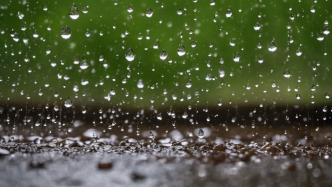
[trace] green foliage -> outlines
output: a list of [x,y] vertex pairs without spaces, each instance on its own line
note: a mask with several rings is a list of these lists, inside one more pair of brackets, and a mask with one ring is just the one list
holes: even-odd
[[[154,106],[184,105],[217,106],[219,95],[223,104],[227,104],[229,100],[238,104],[256,104],[276,102],[280,103],[311,104],[311,87],[315,83],[314,102],[319,103],[326,103],[325,92],[331,92],[329,72],[331,68],[330,60],[331,34],[323,35],[325,21],[332,21],[326,9],[332,6],[331,2],[321,1],[315,3],[311,1],[280,0],[268,1],[248,0],[230,1],[217,1],[213,7],[209,1],[198,0],[197,4],[192,1],[133,1],[121,0],[115,5],[114,1],[35,1],[4,1],[0,2],[1,8],[0,39],[2,43],[0,49],[1,61],[0,65],[1,87],[0,93],[2,102],[25,102],[28,94],[31,98],[28,102],[43,103],[64,102],[67,97],[72,98],[74,103],[90,104],[93,97],[95,103],[100,105],[109,103],[125,105],[129,107],[142,106],[151,106],[150,99],[154,96]],[[79,19],[73,20],[68,16],[74,2],[79,10]],[[81,60],[84,55],[89,65],[87,69],[80,69],[80,65],[74,65],[74,60]],[[67,26],[71,29],[71,37],[66,40],[60,36],[61,30]],[[130,46],[135,54],[135,59],[129,63],[124,56]],[[178,56],[177,51],[180,44],[185,45],[186,55]],[[19,34],[19,41],[15,42],[10,35],[12,29]],[[273,39],[278,49],[271,53],[268,48]],[[116,94],[108,101],[104,99],[110,92],[113,87]],[[164,48],[169,57],[164,61],[159,57]],[[70,80],[58,79],[57,75],[61,72],[63,76],[70,74]],[[241,61],[237,63],[232,60],[238,51]],[[137,84],[141,78],[144,84],[144,89],[138,89]],[[301,98],[297,101],[294,88],[298,88]],[[282,77],[286,69],[290,70],[290,78]],[[258,21],[262,28],[258,32],[253,28]],[[80,87],[76,97],[73,88],[76,83]],[[147,10],[154,13],[151,18],[144,16]],[[317,33],[325,37],[323,41],[317,41]],[[82,79],[88,80],[89,84],[85,86],[81,85]],[[153,49],[156,40],[159,40],[159,49]],[[231,17],[226,18],[229,8],[233,11]],[[89,13],[83,14],[83,10],[87,4]],[[131,4],[134,12],[128,13],[127,9]],[[225,76],[221,79],[219,71],[225,71]],[[189,80],[192,84],[191,89],[185,86]],[[174,93],[178,96],[176,102],[171,98]],[[102,54],[106,62],[98,61]],[[25,31],[20,30],[25,23],[27,28]],[[39,38],[32,37],[36,30]],[[217,79],[206,81],[207,76]],[[302,53],[301,57],[296,55],[299,49]],[[28,39],[28,44],[23,43],[23,38]],[[315,13],[311,13],[312,6],[315,6]],[[195,40],[197,47],[190,47]],[[263,49],[256,48],[260,42]],[[55,92],[59,92],[59,97],[54,97]],[[178,9],[182,9],[182,14],[178,15]],[[137,40],[141,32],[143,39]],[[85,37],[88,30],[91,37]],[[183,102],[178,101],[181,97],[185,98]],[[291,35],[294,43],[289,43]],[[50,49],[50,54],[46,54],[46,49]],[[24,14],[23,20],[18,16]],[[289,19],[293,13],[294,20]],[[277,87],[272,88],[273,81]],[[198,90],[199,97],[194,96]],[[25,57],[30,62],[24,62]],[[223,58],[224,64],[219,64]],[[121,83],[126,78],[126,84]],[[40,88],[43,94],[39,96]],[[52,67],[52,62],[57,64]],[[287,91],[288,86],[292,91]],[[189,101],[188,94],[192,97]],[[287,29],[287,23],[291,28]],[[257,63],[262,59],[263,63]],[[108,68],[103,67],[106,63]],[[137,100],[133,99],[136,94]]]

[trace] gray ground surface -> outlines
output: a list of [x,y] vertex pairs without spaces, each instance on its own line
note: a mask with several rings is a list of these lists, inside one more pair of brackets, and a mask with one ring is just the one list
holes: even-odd
[[[29,154],[19,152],[0,157],[0,187],[27,186],[27,187],[58,186],[145,186],[206,186],[265,186],[269,187],[282,186],[332,186],[332,164],[331,159],[319,159],[312,161],[304,157],[295,159],[276,156],[252,157],[250,161],[225,162],[218,164],[211,164],[200,161],[196,158],[176,157],[164,157],[156,156],[152,153],[145,154],[133,154],[95,153],[75,154],[71,153],[69,154],[52,151],[48,152]],[[112,167],[108,169],[99,169],[99,163],[111,163]]]

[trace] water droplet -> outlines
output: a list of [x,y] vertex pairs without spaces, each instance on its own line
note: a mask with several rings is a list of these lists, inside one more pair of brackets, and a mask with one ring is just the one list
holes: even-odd
[[300,46],[296,52],[296,55],[299,56],[303,55],[302,54],[301,49],[300,51]]
[[83,9],[82,11],[84,14],[88,13],[89,6],[87,4]]
[[201,128],[198,133],[198,137],[201,139],[204,138],[204,132]]
[[178,15],[182,15],[182,9],[178,9],[177,12]]
[[157,116],[158,121],[159,120],[162,120],[162,116],[160,112]]
[[73,88],[74,93],[75,92],[78,92],[79,90],[79,88],[77,84],[75,84]]
[[113,87],[110,92],[111,95],[115,95],[116,93],[115,94],[115,89]]
[[319,41],[323,41],[324,39],[324,35],[319,32],[318,34],[317,32],[317,40]]
[[325,97],[327,99],[329,99],[329,95],[328,92],[326,92]]
[[191,85],[191,81],[188,81],[186,84],[187,89],[188,88],[191,88],[192,84]]
[[255,31],[260,30],[261,26],[259,22],[257,21],[254,26],[254,30],[257,30]]
[[196,41],[193,40],[191,46],[192,48],[196,47]]
[[258,59],[258,63],[262,64],[264,60],[263,59],[261,55],[260,55]]
[[323,34],[328,35],[330,32],[329,28],[327,24],[325,24],[323,32]]
[[257,48],[259,49],[263,48],[262,47],[261,43],[258,43]]
[[291,75],[289,70],[287,69],[286,69],[283,74],[283,75],[285,78],[289,78]]
[[127,10],[129,13],[133,12],[133,6],[131,5],[129,6],[128,6]]
[[132,48],[130,46],[129,48],[125,54],[125,57],[127,61],[133,61],[135,57],[135,54]]
[[72,17],[70,18],[74,20],[78,19],[79,15],[79,10],[76,4],[74,2],[70,9],[69,14],[69,16]]
[[222,104],[221,99],[219,96],[218,105],[219,106],[223,105]]
[[152,131],[150,131],[149,138],[152,140],[156,139],[155,138],[154,133],[153,135]]
[[146,14],[145,12],[146,17],[148,17],[148,18],[152,17],[153,13],[153,11],[149,6],[146,10]]
[[185,110],[182,116],[183,119],[186,119],[188,116],[187,112]]
[[138,40],[142,40],[143,38],[143,36],[140,32],[138,35]]
[[296,95],[296,99],[299,100],[300,98],[300,94],[298,92]]
[[160,57],[161,58],[159,59],[164,60],[166,59],[168,55],[165,49],[161,52]]
[[160,45],[159,42],[159,40],[157,39],[153,46],[153,49],[158,49]]
[[102,55],[100,55],[99,60],[101,63],[104,59],[104,56]]
[[27,28],[26,23],[25,21],[21,29],[23,31],[25,31]]
[[48,48],[47,47],[46,54],[46,55],[50,54],[51,50]]
[[315,13],[315,6],[314,5],[310,7],[312,8],[310,9],[311,13]]
[[18,15],[19,19],[23,19],[24,18],[24,14],[20,12],[18,12]]
[[295,18],[293,13],[291,13],[290,16],[290,20],[292,20],[293,22],[294,18]]
[[39,35],[36,29],[33,35],[34,38],[38,38]]
[[181,56],[185,55],[186,51],[186,50],[183,44],[180,44],[178,48],[177,53],[180,57]]
[[234,63],[235,62],[239,62],[240,60],[240,56],[238,52],[236,52],[233,58]]
[[277,49],[277,47],[274,41],[274,39],[270,42],[268,50],[271,52],[275,52]]
[[227,11],[226,16],[228,18],[230,18],[232,15],[232,10],[230,6],[229,7]]
[[154,94],[150,100],[151,103],[154,103]]
[[85,56],[84,54],[82,57],[82,59],[80,63],[80,68],[84,70],[85,68],[86,70],[89,66],[89,65]]
[[72,106],[73,104],[73,103],[70,97],[67,97],[64,103],[64,106],[68,108]]
[[137,84],[137,87],[141,89],[145,86],[144,85],[142,79],[140,79]]
[[62,38],[65,39],[69,39],[71,36],[71,28],[70,30],[69,26],[64,26],[66,27],[62,28],[61,33],[60,33]]
[[87,36],[85,37],[90,37],[90,33],[88,29],[85,34]]

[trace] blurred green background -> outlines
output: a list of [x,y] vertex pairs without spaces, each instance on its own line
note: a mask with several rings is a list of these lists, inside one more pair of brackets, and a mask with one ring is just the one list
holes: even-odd
[[[85,105],[107,106],[112,105],[121,105],[129,108],[182,106],[217,107],[219,96],[224,106],[231,100],[234,105],[256,105],[269,103],[284,104],[311,104],[312,100],[317,104],[326,103],[325,92],[332,92],[330,72],[331,66],[331,34],[323,35],[325,21],[330,22],[332,17],[328,11],[332,5],[331,1],[277,0],[257,0],[215,1],[215,5],[211,6],[209,1],[198,0],[196,3],[192,1],[125,0],[79,1],[31,1],[25,0],[17,1],[1,0],[0,5],[1,20],[0,25],[0,78],[0,99],[2,104],[19,103],[35,103],[44,104],[62,103],[69,96],[76,106]],[[79,18],[73,21],[68,14],[73,2],[79,7]],[[68,24],[72,33],[70,38],[66,40],[60,36],[61,29]],[[90,66],[82,71],[79,64],[74,64],[75,59],[81,61],[84,54]],[[124,56],[130,46],[136,55],[134,61],[128,62]],[[183,44],[187,50],[185,56],[178,56],[177,51],[179,44]],[[164,62],[158,57],[164,48],[169,55]],[[268,48],[273,38],[278,49],[271,53]],[[154,12],[151,18],[145,17],[145,11],[149,6]],[[109,101],[104,98],[112,89],[116,92]],[[233,56],[238,52],[240,56],[240,62],[233,62]],[[141,78],[144,84],[144,89],[138,89],[137,84]],[[283,74],[288,68],[292,76],[286,79]],[[257,21],[262,25],[259,31],[254,30],[254,26]],[[14,41],[12,36],[16,31],[19,36],[19,42]],[[158,38],[160,46],[157,50],[152,47]],[[227,19],[226,14],[230,6],[232,11],[231,17]],[[131,4],[133,8],[132,14],[126,11]],[[185,88],[188,81],[192,83],[192,88]],[[79,88],[78,92],[72,91],[76,83]],[[90,83],[82,85],[82,79],[86,79]],[[323,36],[323,41],[317,41],[318,35]],[[100,54],[104,57],[105,61],[99,62]],[[64,80],[64,75],[70,75],[70,80]],[[88,13],[81,12],[88,5]],[[27,28],[25,31],[20,30],[25,23]],[[219,71],[224,71],[224,77],[220,77]],[[295,99],[298,92],[301,96],[300,100]],[[196,41],[196,47],[192,48],[192,41]],[[302,52],[301,56],[295,55],[298,50]],[[316,85],[315,91],[311,91],[312,85]],[[32,37],[36,30],[39,36]],[[24,44],[23,39],[28,39],[28,43]],[[149,100],[154,96],[154,104]],[[85,36],[88,30],[91,37]],[[60,71],[63,78],[58,79]],[[177,14],[180,8],[183,14]],[[52,52],[47,55],[47,48]],[[264,63],[257,63],[262,58]],[[289,19],[293,13],[294,20]],[[259,42],[263,48],[258,49]],[[58,97],[54,96],[55,92],[59,93]],[[173,100],[174,93],[178,99]],[[140,32],[143,38],[139,41]],[[272,87],[273,81],[277,87]]]

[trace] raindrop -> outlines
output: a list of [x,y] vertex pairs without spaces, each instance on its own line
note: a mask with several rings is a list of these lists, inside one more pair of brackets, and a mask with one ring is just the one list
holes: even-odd
[[104,56],[102,55],[100,55],[99,60],[101,63],[104,59]]
[[90,66],[89,65],[85,56],[84,54],[82,57],[82,59],[80,64],[80,68],[82,69],[86,69]]
[[178,15],[182,15],[182,9],[178,9],[177,12]]
[[186,84],[187,89],[188,88],[191,88],[192,84],[191,85],[191,81],[188,81]]
[[18,15],[19,19],[23,19],[24,18],[24,14],[20,12],[18,12]]
[[291,75],[289,70],[287,69],[286,69],[283,74],[283,75],[285,78],[289,78]]
[[230,6],[229,7],[227,11],[226,16],[228,18],[232,16],[232,10]]
[[319,41],[323,41],[324,40],[324,36],[320,33],[317,33],[317,40]]
[[137,84],[137,87],[141,89],[145,86],[144,85],[142,79],[140,79]]
[[327,99],[329,99],[329,95],[328,92],[326,92],[325,97]]
[[90,37],[90,33],[88,29],[85,34],[87,36],[85,37]]
[[19,34],[17,33],[15,33],[13,39],[16,43],[17,42],[19,41]]
[[300,95],[301,94],[297,93],[296,98],[298,101],[300,99]]
[[129,6],[128,6],[127,10],[129,13],[133,12],[133,6],[131,5]]
[[160,112],[157,116],[158,121],[159,120],[162,120],[162,116]]
[[76,4],[74,2],[70,9],[69,14],[69,16],[72,17],[70,18],[74,20],[78,19],[79,15],[79,10]]
[[47,47],[46,54],[46,55],[50,54],[51,50],[48,48]]
[[327,24],[325,24],[323,32],[323,34],[328,35],[330,32],[329,28]]
[[64,103],[64,106],[68,108],[72,106],[73,104],[73,103],[70,97],[67,97]]
[[71,36],[71,28],[70,30],[69,26],[64,26],[66,27],[62,28],[61,33],[61,37],[64,39],[69,39]]
[[115,95],[115,89],[113,87],[110,92],[111,95]]
[[264,60],[263,59],[261,55],[260,55],[258,59],[258,63],[261,63],[259,64],[263,63]]
[[255,31],[260,30],[261,26],[259,22],[257,21],[255,25],[254,26],[254,30],[257,30]]
[[201,139],[204,138],[204,132],[201,128],[198,133],[198,137]]
[[185,110],[182,116],[183,119],[186,119],[188,116],[187,112]]
[[138,35],[138,40],[142,40],[143,38],[143,36],[140,32]]
[[36,29],[33,35],[34,38],[37,38],[39,35]]
[[75,84],[73,88],[74,93],[75,92],[78,92],[79,90],[79,88],[77,84]]
[[315,13],[315,6],[311,6],[311,10],[310,8],[311,13]]
[[218,105],[219,106],[223,105],[222,104],[221,99],[219,96]]
[[300,51],[300,46],[296,52],[296,55],[299,56],[303,55],[302,54],[301,49]]
[[153,13],[153,11],[149,6],[146,10],[146,14],[145,12],[146,17],[148,17],[148,18],[152,17]]
[[88,13],[89,6],[87,4],[83,9],[82,11],[84,14]]
[[262,47],[261,43],[258,43],[257,48],[259,49],[263,48]]
[[268,50],[271,52],[275,52],[277,49],[277,47],[274,41],[274,39],[270,42]]
[[161,52],[160,57],[161,58],[159,59],[164,60],[166,59],[168,55],[165,49]]
[[180,44],[178,48],[177,53],[180,57],[181,56],[185,55],[186,51],[186,50],[183,44]]
[[238,52],[236,52],[233,58],[234,63],[235,62],[239,62],[240,60],[240,56]]
[[159,40],[157,39],[153,46],[153,49],[158,49],[160,45],[159,44]]
[[24,23],[21,29],[23,31],[25,31],[27,28],[26,23]]
[[150,100],[151,103],[154,103],[154,94]]
[[129,48],[125,54],[125,57],[127,61],[133,61],[135,57],[135,54],[132,48],[130,46]]
[[156,139],[155,138],[154,133],[153,135],[152,131],[150,131],[149,138],[152,140]]

